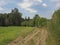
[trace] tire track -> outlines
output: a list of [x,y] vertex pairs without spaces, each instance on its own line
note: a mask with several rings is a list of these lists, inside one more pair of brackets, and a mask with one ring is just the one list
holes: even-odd
[[46,45],[46,40],[48,36],[47,30],[43,30],[42,28],[41,32],[40,43],[40,45]]
[[[37,41],[35,45],[46,45],[46,40],[48,35],[47,30],[39,29],[36,30],[36,28],[34,31],[27,35],[24,39],[20,38],[17,39],[19,40],[15,40],[17,41],[10,43],[12,44],[7,44],[10,45],[24,45],[29,41],[35,37],[37,35],[38,35],[36,39],[35,40]],[[20,41],[20,39],[21,39],[21,40]]]
[[39,30],[34,29],[36,30],[33,31],[24,38],[24,39],[20,36],[15,40],[12,42],[6,45],[22,45],[33,38],[37,33],[38,35]]
[[41,31],[39,30],[38,30],[32,34],[25,37],[22,41],[17,44],[17,45],[21,45],[19,44],[23,45],[29,41],[36,35]]

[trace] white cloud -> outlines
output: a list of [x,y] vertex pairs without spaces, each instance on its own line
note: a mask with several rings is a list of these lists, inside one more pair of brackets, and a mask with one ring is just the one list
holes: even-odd
[[27,8],[26,10],[31,13],[36,12],[37,12],[37,11],[31,8]]
[[40,2],[40,3],[44,1],[41,0],[24,0],[22,1],[29,2]]
[[36,10],[32,8],[30,8],[34,5],[36,5],[42,2],[42,0],[23,0],[23,2],[22,3],[18,3],[18,6],[32,13],[35,12],[37,12],[37,10]]
[[[18,6],[27,11],[33,13],[34,11],[34,13],[38,12],[38,11],[32,8],[31,7],[35,5],[40,5],[40,3],[44,2],[41,0],[23,0],[23,2],[22,3],[18,3]],[[47,4],[45,3],[42,4],[43,7],[47,7]]]
[[0,11],[4,10],[1,6],[0,8]]
[[39,2],[44,2],[41,0],[36,0]]
[[17,5],[31,13],[33,12],[37,12],[37,11],[31,8],[32,4],[33,3],[25,2],[24,3],[20,3]]
[[47,4],[43,3],[42,5],[43,7],[47,7]]
[[26,8],[31,7],[32,3],[26,2],[22,2],[24,3],[20,3],[17,5],[23,7],[21,8]]

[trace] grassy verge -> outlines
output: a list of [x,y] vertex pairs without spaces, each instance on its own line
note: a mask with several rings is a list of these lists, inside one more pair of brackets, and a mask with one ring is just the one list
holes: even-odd
[[34,29],[33,27],[16,27],[12,26],[14,27],[0,27],[0,45],[5,45],[15,39],[20,35],[22,34],[23,38],[24,37]]
[[48,37],[46,41],[46,45],[57,45],[57,44],[56,41],[57,43],[55,36],[54,38],[54,34],[53,31],[52,33],[50,29],[48,32]]

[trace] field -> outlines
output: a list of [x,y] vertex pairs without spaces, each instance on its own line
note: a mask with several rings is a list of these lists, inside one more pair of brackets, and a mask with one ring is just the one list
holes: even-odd
[[16,27],[12,26],[14,27],[0,27],[0,45],[5,45],[15,39],[20,35],[24,36],[23,37],[23,38],[29,33],[33,30],[35,29],[32,27]]
[[[41,29],[42,28],[29,27],[24,27],[14,26],[11,26],[7,27],[0,27],[0,45],[20,45],[20,41],[21,41],[21,44],[24,45],[22,44],[27,45],[40,45],[38,44],[43,45],[56,45],[56,42],[53,36],[54,35],[51,35],[50,31],[46,30],[45,28]],[[48,36],[48,37],[47,38],[47,36]],[[17,39],[17,40],[16,41],[16,39]],[[22,40],[20,40],[20,39],[21,39]],[[46,39],[47,39],[47,40],[46,41]],[[24,43],[23,44],[23,42],[24,42]]]

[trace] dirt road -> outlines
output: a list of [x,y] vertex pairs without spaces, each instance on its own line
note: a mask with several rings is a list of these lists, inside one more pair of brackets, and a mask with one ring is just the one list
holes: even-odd
[[48,36],[48,34],[47,30],[43,30],[42,28],[41,32],[40,43],[40,45],[46,45],[46,40]]
[[47,34],[47,30],[39,29],[40,30],[35,30],[31,33],[27,35],[23,40],[22,37],[18,37],[17,40],[14,40],[16,41],[9,44],[7,45],[24,45],[33,38],[34,38],[34,35],[35,37],[38,33],[39,35],[37,38],[37,40],[36,45],[46,45]]

